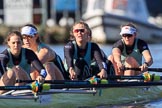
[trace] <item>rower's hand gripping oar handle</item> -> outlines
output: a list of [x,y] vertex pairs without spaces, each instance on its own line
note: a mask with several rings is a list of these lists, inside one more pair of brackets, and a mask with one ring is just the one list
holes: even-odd
[[[148,71],[161,72],[162,72],[162,68],[148,68]],[[141,71],[141,68],[134,68],[124,67],[124,70],[130,70]]]

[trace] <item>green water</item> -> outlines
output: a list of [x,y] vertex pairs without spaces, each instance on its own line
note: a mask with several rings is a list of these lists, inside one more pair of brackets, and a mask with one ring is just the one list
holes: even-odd
[[43,104],[44,103],[34,102],[34,100],[18,100],[12,99],[4,100],[4,99],[0,101],[0,108],[39,108],[37,107],[42,108],[92,108],[96,107],[98,108],[108,107],[116,105],[126,104],[129,103],[133,103],[143,101],[149,101],[152,99],[156,99],[160,97],[161,97],[161,89],[160,89],[156,87],[152,87],[148,89],[138,88],[115,88],[103,89],[100,97],[98,93],[94,96],[93,94],[70,94],[66,93],[58,94],[54,94],[50,97],[52,100],[50,102]]

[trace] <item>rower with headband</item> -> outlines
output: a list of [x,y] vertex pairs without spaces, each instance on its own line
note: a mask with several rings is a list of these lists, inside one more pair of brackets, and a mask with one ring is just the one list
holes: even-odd
[[[133,23],[127,23],[129,24],[122,25],[120,33],[121,39],[114,43],[112,51],[112,54],[107,58],[110,60],[111,60],[115,68],[116,75],[138,75],[144,72],[147,72],[149,66],[151,66],[153,62],[153,59],[148,46],[146,42],[145,41],[138,38],[137,33],[137,29]],[[130,70],[124,70],[124,67],[134,68],[138,68],[142,69],[140,71]],[[142,58],[144,58],[144,62],[143,63]]]
[[[40,40],[39,34],[37,29],[35,25],[31,24],[27,24],[21,28],[21,32],[23,39],[23,47],[28,48],[35,52],[39,59],[43,64],[47,72],[47,75],[46,80],[61,80],[66,79],[68,78],[66,74],[66,72],[64,68],[63,63],[60,56],[52,49],[47,45]],[[33,69],[31,69],[31,75],[32,79],[35,79],[37,76],[37,71]]]

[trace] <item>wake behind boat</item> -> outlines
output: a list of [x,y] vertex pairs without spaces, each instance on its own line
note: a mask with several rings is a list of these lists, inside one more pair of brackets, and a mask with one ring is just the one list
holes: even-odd
[[[13,100],[9,100],[4,98],[0,101],[4,101],[2,106],[6,104],[6,105],[11,104],[9,105],[16,106],[14,105],[21,107],[21,105],[30,107],[31,106],[38,106],[49,99],[49,95],[50,95],[51,101],[50,101],[43,105],[44,107],[48,106],[49,107],[53,106],[54,107],[73,107],[90,106],[107,105],[118,104],[141,101],[149,101],[153,99],[156,99],[161,97],[162,89],[161,84],[162,86],[162,77],[158,75],[153,75],[153,74],[149,76],[151,77],[145,76],[120,76],[116,77],[112,76],[111,78],[116,78],[122,80],[120,82],[108,80],[100,80],[99,78],[96,84],[96,80],[80,81],[51,81],[51,83],[45,84],[42,85],[42,91],[37,93],[36,95],[33,95],[33,85],[21,86],[16,87],[15,86],[7,86],[4,88],[8,90],[11,89],[16,89],[16,91],[11,91],[11,92],[0,97],[0,98],[6,96],[6,97],[11,96],[16,98],[23,97],[19,99],[21,100],[17,100],[10,98]],[[35,102],[36,97],[34,96],[38,96],[38,100],[44,97],[44,99]],[[155,81],[143,82],[147,79],[153,80]],[[23,98],[26,99],[29,97],[34,97],[32,98],[28,98],[31,100],[23,100]],[[19,89],[23,89],[25,88],[29,90],[22,91]],[[17,101],[18,103],[19,101],[18,105],[14,103],[12,103]],[[4,87],[0,87],[1,89]],[[153,79],[151,78],[154,77]],[[26,98],[24,97],[27,96]]]

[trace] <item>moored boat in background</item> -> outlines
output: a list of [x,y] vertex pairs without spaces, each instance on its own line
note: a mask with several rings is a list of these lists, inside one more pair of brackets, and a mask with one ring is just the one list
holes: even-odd
[[133,0],[135,1],[129,0],[88,0],[86,1],[85,10],[86,8],[84,15],[83,13],[83,18],[89,25],[92,30],[93,36],[93,40],[101,43],[110,42],[114,42],[121,38],[119,35],[120,31],[120,26],[129,22],[130,22],[134,23],[137,27],[138,35],[139,38],[143,39],[147,42],[152,43],[162,42],[162,28],[150,23],[148,19],[150,17],[149,16],[145,1],[143,0]]

